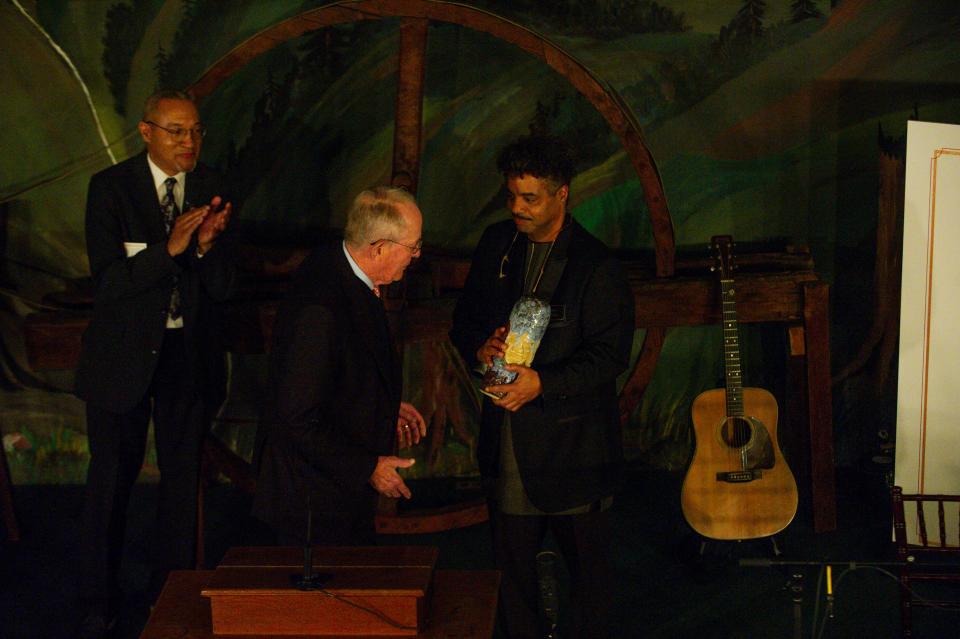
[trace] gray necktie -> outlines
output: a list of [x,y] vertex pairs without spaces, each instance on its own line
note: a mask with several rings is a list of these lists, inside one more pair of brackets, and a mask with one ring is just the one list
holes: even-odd
[[[168,177],[164,182],[166,188],[166,192],[161,202],[160,206],[163,217],[166,232],[168,237],[173,227],[175,219],[180,213],[174,195],[174,188],[177,183],[177,179],[173,177]],[[168,310],[170,318],[175,320],[180,317],[180,299],[178,283],[178,278],[175,277],[174,285],[169,303]]]

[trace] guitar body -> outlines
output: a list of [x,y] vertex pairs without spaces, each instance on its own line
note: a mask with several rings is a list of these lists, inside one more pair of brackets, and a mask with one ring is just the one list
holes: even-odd
[[795,480],[781,453],[777,438],[778,407],[773,396],[765,390],[757,388],[743,388],[743,416],[727,417],[727,390],[717,389],[701,393],[692,404],[692,417],[696,440],[694,456],[683,482],[681,497],[682,510],[689,524],[704,537],[721,540],[739,540],[770,536],[784,529],[794,519],[798,504],[798,494]]

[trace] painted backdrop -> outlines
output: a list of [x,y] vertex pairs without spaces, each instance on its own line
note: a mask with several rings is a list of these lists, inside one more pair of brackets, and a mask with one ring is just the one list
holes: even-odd
[[[909,118],[960,124],[960,5],[950,0],[713,0],[586,0],[574,3],[488,0],[468,2],[535,30],[574,56],[619,93],[640,124],[662,178],[680,252],[702,247],[718,232],[764,246],[809,246],[818,274],[832,285],[832,355],[835,368],[845,367],[860,351],[875,307],[874,273],[881,150],[898,152]],[[0,236],[1,428],[16,482],[82,481],[87,457],[81,404],[71,395],[72,371],[33,371],[27,362],[21,328],[24,317],[38,309],[65,309],[89,277],[82,232],[86,184],[91,174],[140,150],[135,128],[143,98],[158,86],[187,86],[229,50],[273,23],[326,3],[287,0],[218,2],[211,0],[11,0],[0,4],[0,122]],[[346,204],[358,189],[389,179],[396,80],[397,20],[347,24],[306,34],[252,60],[201,105],[209,129],[203,159],[229,172],[242,212],[237,228],[247,243],[280,252],[303,247],[342,224]],[[468,255],[485,225],[506,215],[494,158],[502,144],[530,130],[551,130],[569,137],[581,155],[571,197],[577,219],[616,249],[644,260],[653,246],[639,182],[619,142],[590,104],[542,62],[488,35],[450,24],[431,23],[426,74],[424,161],[417,194],[426,217],[424,239],[432,255]],[[699,391],[722,385],[719,327],[671,330],[653,380],[625,434],[631,457],[640,463],[680,469],[690,454],[689,404]],[[468,388],[441,401],[417,372],[427,366],[457,383],[464,373],[442,343],[406,350],[409,399],[433,402],[434,429],[443,429],[439,447],[423,446],[415,454],[430,461],[415,467],[437,475],[471,475],[476,402]],[[872,453],[895,423],[895,375],[870,370],[891,360],[868,359],[834,387],[837,461],[853,465]],[[233,447],[247,451],[263,381],[263,355],[232,355],[231,398],[216,428]],[[783,337],[770,327],[744,326],[745,384],[775,389],[783,406]]]

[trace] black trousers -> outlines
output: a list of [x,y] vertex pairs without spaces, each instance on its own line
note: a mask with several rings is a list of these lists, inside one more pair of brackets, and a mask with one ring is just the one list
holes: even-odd
[[502,573],[499,601],[499,625],[505,636],[511,639],[543,639],[547,629],[542,618],[536,559],[549,529],[559,546],[569,573],[571,583],[570,602],[560,602],[561,611],[565,605],[570,607],[570,628],[561,635],[565,638],[602,639],[609,636],[608,618],[612,597],[610,564],[608,555],[610,534],[610,513],[601,511],[565,516],[509,515],[500,513],[495,502],[489,502],[490,518],[497,567]]
[[148,392],[134,408],[124,413],[116,413],[88,404],[86,408],[90,461],[88,469],[82,537],[81,597],[88,605],[108,608],[119,603],[121,594],[117,578],[123,552],[127,511],[132,489],[143,463],[149,422],[153,418],[158,465],[160,474],[157,520],[157,559],[150,589],[157,590],[169,570],[192,568],[195,556],[198,482],[201,444],[205,428],[202,401],[193,381],[197,377],[186,370],[187,362],[182,329],[166,330],[156,370]]

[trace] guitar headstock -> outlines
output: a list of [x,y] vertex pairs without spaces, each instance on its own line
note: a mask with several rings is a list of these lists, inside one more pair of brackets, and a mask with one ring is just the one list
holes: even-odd
[[711,245],[714,255],[714,265],[711,270],[719,271],[721,279],[730,279],[735,266],[733,262],[733,239],[731,235],[719,235],[711,237]]

